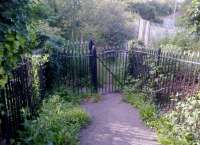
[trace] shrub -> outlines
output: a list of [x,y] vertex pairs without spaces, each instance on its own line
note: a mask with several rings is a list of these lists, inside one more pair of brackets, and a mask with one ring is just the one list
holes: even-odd
[[48,55],[43,55],[45,56],[32,56],[31,59],[32,68],[33,84],[32,83],[33,91],[33,98],[36,104],[37,102],[38,104],[38,100],[39,102],[41,98],[40,97],[41,93],[40,95],[41,91],[40,93],[41,89],[40,91],[41,88],[40,87],[41,83],[40,85],[41,81],[40,83],[41,79],[40,81],[40,69],[41,65],[46,65],[44,64],[48,62]]
[[55,93],[54,94],[59,96],[64,100],[67,102],[69,102],[69,103],[77,105],[80,104],[81,101],[83,100],[85,95],[84,94],[80,95],[79,95],[75,93],[71,90],[66,89],[66,87],[60,87],[54,90]]
[[153,121],[157,119],[156,114],[156,109],[154,105],[148,102],[144,102],[146,103],[141,104],[140,108],[140,112],[139,110],[142,120],[144,120],[148,126],[151,126],[152,122]]
[[162,23],[162,20],[159,18],[162,16],[167,16],[171,14],[172,12],[172,8],[166,3],[161,3],[153,1],[148,1],[150,2],[130,2],[128,8],[132,11],[137,13],[144,19],[155,22],[156,23]]
[[78,106],[71,103],[65,101],[65,99],[58,95],[54,95],[49,99],[43,102],[43,104],[38,117],[34,120],[30,120],[26,119],[24,125],[25,129],[21,134],[21,142],[23,142],[23,144],[32,145],[48,145],[46,144],[53,145],[77,145],[78,143],[78,136],[80,129],[88,123],[89,119],[88,114],[82,109]]
[[156,115],[160,112],[157,112],[156,107],[154,104],[152,104],[150,99],[148,99],[147,95],[143,93],[142,93],[135,88],[136,84],[134,83],[133,87],[126,87],[124,90],[124,101],[125,101],[131,104],[135,107],[139,109],[139,112],[141,117],[146,124],[151,127],[156,129],[158,135],[158,139],[161,144],[166,145],[199,145],[200,143],[200,119],[199,121],[200,113],[200,93],[197,94],[188,98],[184,101],[183,102],[179,102],[173,111],[164,114]]
[[[161,143],[170,142],[167,144],[178,145],[188,145],[192,144],[196,145],[200,144],[200,139],[199,141],[200,135],[200,119],[199,121],[200,113],[200,93],[188,98],[183,102],[179,102],[176,107],[172,112],[166,114],[164,118],[167,120],[168,118],[168,122],[165,121],[165,124],[159,127],[158,130],[160,135],[159,136]],[[167,124],[169,125],[164,125]]]

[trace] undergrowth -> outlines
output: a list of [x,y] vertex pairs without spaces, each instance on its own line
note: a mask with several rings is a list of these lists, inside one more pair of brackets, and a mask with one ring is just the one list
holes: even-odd
[[158,135],[158,140],[161,144],[166,145],[200,145],[200,119],[199,121],[200,115],[200,93],[197,94],[188,98],[184,101],[178,103],[174,110],[166,113],[164,114],[160,114],[156,108],[156,107],[148,94],[142,92],[136,87],[134,86],[137,86],[132,84],[127,86],[126,86],[123,91],[124,95],[123,99],[124,101],[129,103],[138,109],[141,117],[148,127],[155,129]]
[[21,141],[16,144],[33,145],[78,145],[79,143],[78,136],[79,138],[79,133],[80,129],[88,124],[90,119],[89,120],[89,115],[81,108],[79,104],[84,97],[84,95],[79,95],[79,96],[72,93],[72,91],[66,90],[62,89],[64,88],[60,88],[55,91],[53,95],[51,95],[45,100],[44,100],[40,110],[39,109],[38,117],[33,120],[29,119],[27,111],[25,111],[25,120],[24,127],[25,127],[24,131],[20,132],[20,140]]

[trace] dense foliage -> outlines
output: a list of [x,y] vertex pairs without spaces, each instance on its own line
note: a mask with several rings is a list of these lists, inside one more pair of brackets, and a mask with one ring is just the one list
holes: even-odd
[[198,0],[192,0],[192,3],[190,0],[186,0],[182,5],[182,7],[180,10],[180,15],[177,19],[177,29],[173,31],[177,31],[178,32],[174,35],[176,36],[170,36],[160,41],[158,47],[160,47],[160,46],[164,49],[171,49],[172,51],[176,51],[178,48],[180,51],[191,50],[198,51],[200,46],[199,41],[200,22],[200,10],[199,12],[200,5],[200,1]]
[[150,1],[143,3],[145,2],[130,3],[129,5],[129,9],[134,12],[138,13],[142,18],[150,21],[158,23],[162,22],[163,21],[159,18],[162,16],[166,16],[171,14],[172,13],[172,9],[169,4],[165,3],[161,3],[154,1]]
[[35,47],[36,43],[36,29],[35,25],[36,21],[39,17],[37,17],[36,13],[39,12],[38,3],[37,1],[27,0],[14,0],[16,1],[8,0],[3,0],[0,4],[0,12],[1,10],[0,17],[0,86],[3,86],[5,84],[7,76],[10,71],[17,63],[21,58],[21,57]]
[[166,145],[199,145],[200,143],[199,137],[200,137],[199,127],[200,121],[199,123],[200,111],[199,104],[200,102],[199,93],[190,97],[188,97],[185,101],[179,102],[177,103],[176,107],[172,111],[164,113],[159,113],[159,111],[152,101],[151,95],[144,92],[146,92],[147,91],[141,92],[141,91],[138,87],[139,81],[137,80],[131,80],[128,85],[124,88],[124,95],[123,99],[124,101],[129,103],[135,107],[139,109],[139,111],[141,118],[145,121],[146,125],[155,129],[156,129],[158,135],[158,139],[161,144]]
[[32,120],[26,119],[24,124],[25,128],[25,130],[21,132],[21,140],[22,141],[17,144],[38,145],[38,144],[43,145],[51,144],[54,145],[75,145],[79,144],[78,137],[79,132],[81,128],[87,124],[89,120],[89,117],[87,113],[78,105],[80,103],[78,103],[81,97],[76,96],[68,91],[64,91],[63,89],[59,89],[54,95],[50,95],[49,98],[44,101],[41,108],[39,112],[39,116],[36,119]]
[[42,66],[45,66],[48,61],[48,55],[43,55],[45,56],[33,56],[31,57],[32,71],[33,82],[32,83],[33,90],[32,91],[33,95],[32,93],[32,97],[34,100],[34,102],[38,104],[39,101],[42,101],[39,99],[41,99],[40,97],[41,93],[40,95],[41,91],[40,93],[41,86],[39,85],[41,85],[40,78],[41,80],[40,71],[42,70],[40,70]]
[[200,96],[198,92],[197,94],[188,98],[184,101],[183,102],[179,102],[173,111],[166,114],[164,116],[160,121],[159,119],[159,124],[157,128],[159,134],[159,138],[162,144],[179,145],[199,145],[200,143],[200,139],[199,141],[200,135],[200,126],[199,128],[200,122],[199,118],[200,116]]
[[176,52],[176,51],[180,52],[185,51],[197,51],[199,48],[200,43],[198,38],[195,34],[191,34],[191,33],[187,31],[182,31],[184,32],[179,32],[174,36],[168,37],[157,42],[156,46],[161,48],[166,51],[171,51]]
[[80,41],[87,40],[93,37],[97,42],[102,43],[106,43],[110,45],[114,45],[125,42],[129,39],[134,37],[134,30],[133,23],[131,19],[131,14],[126,11],[126,6],[122,2],[102,0],[101,1],[91,0],[85,0],[79,1],[69,0],[65,1],[63,0],[59,1],[53,0],[42,0],[46,7],[46,11],[49,11],[48,17],[46,22],[41,23],[41,27],[40,28],[42,32],[49,35],[49,34],[63,37],[66,40],[78,40]]
[[193,0],[192,3],[191,7],[188,9],[188,13],[187,17],[188,15],[188,19],[190,26],[191,27],[194,29],[192,31],[197,33],[199,36],[200,28],[200,9],[199,11],[200,7],[200,1],[198,0]]
[[[77,135],[80,128],[82,126],[86,124],[88,120],[88,117],[86,113],[79,107],[75,107],[67,103],[62,101],[58,96],[53,96],[53,98],[47,102],[43,104],[43,107],[40,116],[37,120],[31,121],[27,121],[25,122],[25,126],[27,129],[27,139],[23,140],[28,144],[39,144],[43,145],[48,144],[55,144],[62,145],[67,144],[72,145],[77,144]],[[53,110],[51,109],[54,108]]]

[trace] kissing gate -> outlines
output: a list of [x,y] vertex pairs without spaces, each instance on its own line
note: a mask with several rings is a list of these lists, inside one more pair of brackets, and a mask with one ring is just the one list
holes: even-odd
[[106,93],[118,91],[121,89],[124,84],[127,73],[127,69],[128,53],[122,46],[113,48],[109,47],[103,48],[96,48],[94,42],[90,41],[89,43],[68,43],[68,48],[61,51],[53,53],[50,58],[53,71],[54,75],[52,75],[56,81],[58,85],[63,85],[67,87],[67,88],[71,88],[74,92],[81,93],[86,93],[90,92],[99,93]]

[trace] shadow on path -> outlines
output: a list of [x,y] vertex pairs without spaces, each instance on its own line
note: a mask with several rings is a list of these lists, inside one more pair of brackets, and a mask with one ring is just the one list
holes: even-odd
[[80,144],[83,145],[158,145],[156,138],[156,134],[152,131],[150,129],[146,128],[144,124],[139,117],[139,115],[136,109],[134,109],[131,105],[124,103],[121,99],[121,95],[119,94],[108,94],[103,96],[103,100],[101,102],[97,103],[86,103],[82,105],[90,115],[91,116],[92,122],[86,129],[82,129],[80,136]]

